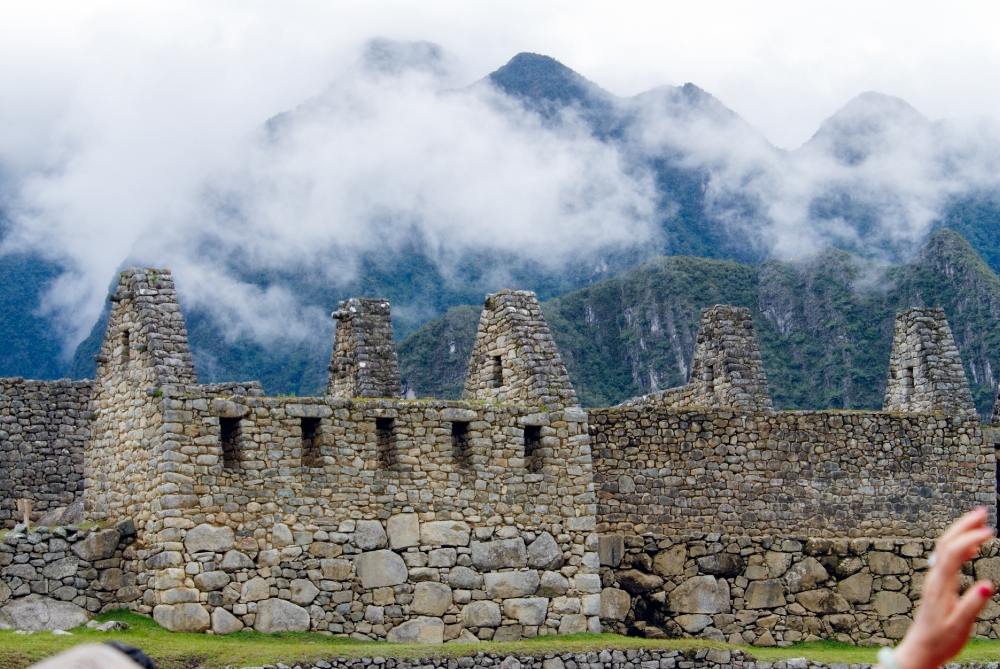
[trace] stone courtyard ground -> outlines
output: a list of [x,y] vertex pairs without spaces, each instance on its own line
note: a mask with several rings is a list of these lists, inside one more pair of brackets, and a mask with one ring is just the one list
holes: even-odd
[[[131,629],[111,633],[79,628],[64,636],[44,631],[26,635],[0,630],[0,669],[19,669],[80,643],[101,643],[113,639],[141,648],[154,659],[159,669],[221,669],[283,664],[292,667],[297,665],[312,666],[321,661],[331,662],[337,658],[388,657],[412,660],[427,658],[459,658],[482,653],[518,657],[539,657],[553,653],[582,653],[607,650],[679,650],[690,656],[700,649],[739,650],[761,662],[772,662],[800,658],[828,665],[838,664],[851,665],[875,663],[875,650],[831,642],[804,643],[784,648],[750,648],[697,640],[653,640],[601,634],[544,637],[508,643],[451,644],[432,646],[362,642],[310,633],[266,635],[253,632],[244,632],[224,637],[199,634],[170,633],[146,618],[126,612],[113,612],[99,617],[98,621],[121,620],[131,625]],[[1000,657],[1000,640],[973,640],[959,659],[963,663],[996,662]]]

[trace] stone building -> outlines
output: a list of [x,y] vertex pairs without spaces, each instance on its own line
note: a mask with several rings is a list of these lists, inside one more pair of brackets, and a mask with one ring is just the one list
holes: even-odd
[[[996,508],[995,434],[970,409],[968,385],[943,314],[911,309],[898,320],[885,411],[774,411],[749,311],[720,305],[704,311],[690,384],[607,408],[582,410],[534,294],[506,290],[486,298],[462,401],[402,400],[388,302],[359,298],[341,302],[326,397],[266,397],[258,383],[198,384],[169,270],[132,269],[121,274],[94,382],[0,380],[0,455],[7,464],[0,486],[4,523],[14,526],[13,500],[29,497],[53,525],[82,507],[99,528],[9,532],[0,547],[0,626],[16,626],[20,612],[43,604],[73,620],[107,608],[124,606],[149,615],[169,629],[212,632],[304,630],[396,641],[468,641],[604,630],[660,635],[699,636],[768,646],[816,637],[880,644],[902,635],[919,590],[934,535],[976,502]],[[1000,558],[993,544],[973,566],[977,573],[1000,579]],[[996,637],[1000,629],[1000,603],[980,621],[976,634]]]

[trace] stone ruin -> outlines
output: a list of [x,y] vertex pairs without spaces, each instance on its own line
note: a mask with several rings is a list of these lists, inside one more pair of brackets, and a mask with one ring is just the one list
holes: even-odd
[[[935,536],[958,514],[980,502],[996,517],[996,430],[980,424],[947,322],[937,310],[910,310],[898,318],[884,411],[774,411],[749,310],[719,305],[704,311],[690,384],[607,408],[582,409],[533,293],[506,290],[486,298],[462,401],[402,400],[388,302],[357,298],[340,303],[327,396],[266,397],[259,383],[198,384],[169,270],[131,269],[120,276],[94,382],[0,380],[0,520],[13,529],[0,543],[0,626],[31,626],[27,613],[47,606],[53,620],[76,620],[109,608],[130,608],[175,631],[308,631],[391,641],[472,642],[590,631],[707,638],[768,646],[824,637],[862,644],[888,644],[909,626]],[[30,499],[52,528],[16,528],[15,500]],[[1000,552],[995,542],[972,564],[977,576],[1000,580]],[[1000,635],[1000,603],[993,602],[976,625],[977,636]],[[98,528],[76,527],[83,515]]]

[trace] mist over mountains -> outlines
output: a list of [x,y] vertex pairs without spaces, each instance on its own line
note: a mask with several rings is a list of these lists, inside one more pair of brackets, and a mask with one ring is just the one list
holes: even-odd
[[523,53],[479,82],[462,81],[460,64],[438,45],[373,40],[356,63],[315,97],[265,122],[224,165],[202,175],[197,188],[180,190],[170,207],[138,218],[109,241],[66,213],[87,159],[71,156],[59,170],[5,177],[2,233],[3,337],[0,374],[42,378],[93,375],[92,356],[103,330],[103,297],[116,271],[109,247],[129,249],[114,264],[170,267],[175,275],[199,374],[206,381],[258,378],[270,393],[312,393],[322,387],[334,327],[328,316],[338,300],[354,295],[389,297],[399,339],[455,305],[481,303],[483,294],[504,287],[533,289],[546,299],[592,284],[657,256],[684,255],[752,263],[805,256],[833,246],[875,263],[900,263],[913,257],[935,228],[957,229],[995,270],[1000,269],[1000,130],[996,121],[929,121],[902,100],[874,93],[861,94],[822,124],[813,138],[794,152],[777,149],[734,112],[694,84],[661,87],[630,98],[616,97],[549,57]]

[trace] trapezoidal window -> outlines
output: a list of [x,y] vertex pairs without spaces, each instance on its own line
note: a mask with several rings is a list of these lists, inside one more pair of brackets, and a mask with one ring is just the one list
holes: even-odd
[[303,466],[313,468],[322,467],[324,463],[322,455],[320,451],[320,436],[319,432],[320,424],[320,418],[301,418],[302,450],[301,458]]
[[499,356],[495,356],[491,358],[491,380],[493,389],[502,387],[504,383],[503,376],[503,369],[502,358]]
[[122,365],[128,365],[130,358],[130,331],[126,330],[121,335],[121,341],[122,351],[120,360]]
[[451,434],[452,444],[452,456],[457,465],[462,468],[468,468],[471,464],[470,459],[472,454],[470,450],[468,432],[469,423],[465,422],[452,422]]
[[220,441],[223,457],[223,468],[235,470],[240,468],[241,456],[240,451],[241,423],[241,419],[237,418],[233,418],[219,417],[220,431]]
[[376,436],[377,442],[376,447],[379,466],[386,469],[390,469],[393,465],[395,461],[394,452],[394,419],[390,418],[376,418]]
[[530,473],[540,473],[543,464],[541,452],[541,426],[525,426],[524,431],[524,450],[525,470]]

